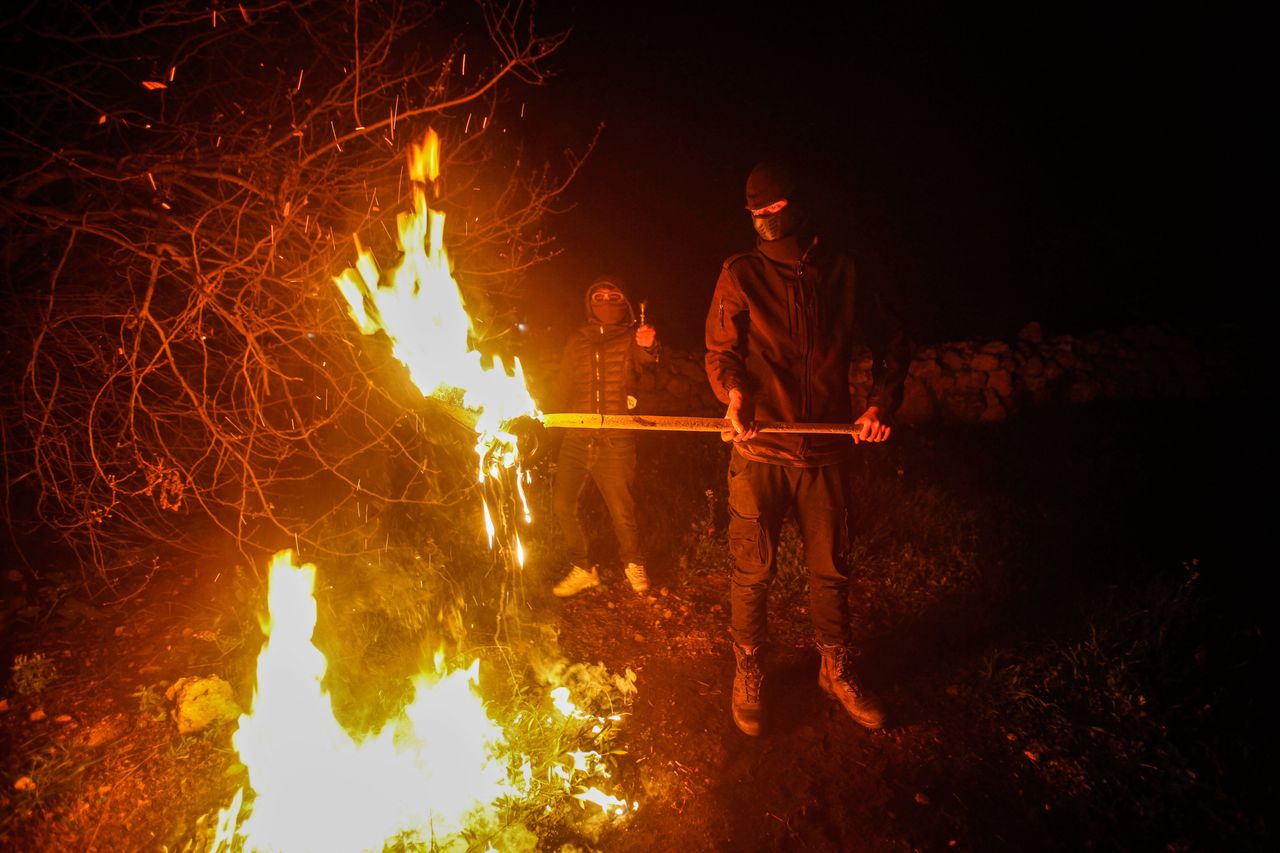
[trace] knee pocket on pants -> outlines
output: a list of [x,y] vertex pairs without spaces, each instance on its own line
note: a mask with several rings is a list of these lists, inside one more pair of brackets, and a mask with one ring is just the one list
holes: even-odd
[[758,518],[750,518],[731,513],[728,528],[729,549],[732,556],[739,562],[763,568],[767,562],[767,540],[763,526]]

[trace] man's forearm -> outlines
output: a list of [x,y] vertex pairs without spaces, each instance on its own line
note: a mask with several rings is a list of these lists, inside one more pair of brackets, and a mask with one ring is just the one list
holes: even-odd
[[740,367],[734,363],[734,359],[722,353],[708,352],[705,361],[705,367],[709,382],[717,398],[722,402],[728,403],[730,391],[734,389],[740,389],[744,387],[743,377],[744,373]]

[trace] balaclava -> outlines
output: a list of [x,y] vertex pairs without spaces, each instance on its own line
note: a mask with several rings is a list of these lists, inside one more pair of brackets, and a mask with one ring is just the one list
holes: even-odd
[[783,200],[787,203],[782,209],[767,215],[752,217],[753,226],[760,237],[766,241],[774,241],[795,235],[805,224],[803,200],[796,198],[799,194],[793,170],[786,165],[775,161],[763,161],[754,167],[747,179],[746,192],[747,207],[749,211],[760,210]]
[[[589,321],[606,325],[622,325],[630,322],[632,311],[623,291],[619,280],[615,277],[602,277],[595,280],[589,287],[586,294],[586,308]],[[618,294],[615,300],[603,302],[595,301],[594,296],[598,292],[610,292]]]

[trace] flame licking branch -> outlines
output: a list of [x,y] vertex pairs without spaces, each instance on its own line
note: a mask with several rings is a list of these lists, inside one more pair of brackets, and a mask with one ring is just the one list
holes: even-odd
[[[386,844],[418,845],[446,851],[474,849],[465,836],[486,837],[491,850],[528,849],[515,824],[502,817],[503,803],[535,801],[542,791],[563,792],[617,817],[637,807],[590,784],[609,775],[604,758],[597,750],[565,750],[565,745],[605,736],[621,715],[597,716],[578,708],[563,685],[551,691],[552,710],[542,719],[517,721],[518,729],[546,732],[545,741],[559,745],[550,756],[526,753],[489,718],[478,690],[479,662],[451,671],[438,655],[433,672],[414,679],[414,700],[376,733],[358,736],[348,733],[334,717],[330,697],[322,686],[327,662],[312,641],[316,620],[313,565],[294,566],[292,551],[277,553],[269,572],[267,643],[259,656],[253,709],[242,716],[233,742],[250,780],[220,813],[212,851],[382,850]],[[470,344],[473,332],[443,246],[443,214],[427,209],[427,192],[439,173],[439,140],[433,132],[409,153],[414,207],[396,219],[402,261],[384,277],[370,252],[361,248],[355,266],[334,279],[362,333],[384,332],[423,395],[458,397],[476,418],[478,472],[491,548],[496,535],[490,495],[515,497],[525,522],[530,520],[515,436],[505,429],[514,417],[538,415],[517,360],[509,374],[499,359],[488,370]],[[502,523],[509,551],[523,565],[523,551],[515,525]]]
[[[514,358],[510,373],[499,357],[491,367],[485,367],[480,352],[472,348],[473,328],[450,268],[443,241],[444,213],[428,209],[428,191],[439,175],[439,137],[430,130],[423,144],[410,146],[408,157],[412,189],[412,209],[397,216],[397,238],[402,255],[399,265],[384,277],[370,251],[360,246],[356,264],[334,279],[347,302],[350,316],[366,336],[382,331],[390,341],[394,356],[406,366],[415,385],[426,397],[461,392],[463,405],[476,416],[478,480],[483,487],[488,477],[498,483],[513,473],[520,517],[531,519],[523,487],[526,476],[519,468],[516,438],[506,427],[520,416],[537,417],[537,407],[528,391],[520,361]],[[483,512],[491,548],[495,537],[494,509],[488,496],[483,496]],[[523,566],[524,553],[517,529],[504,527],[518,563]]]

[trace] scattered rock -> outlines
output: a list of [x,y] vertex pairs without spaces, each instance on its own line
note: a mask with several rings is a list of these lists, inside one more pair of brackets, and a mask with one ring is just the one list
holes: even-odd
[[15,789],[21,791],[34,791],[36,787],[35,783],[29,776],[22,776],[15,781],[14,786]]
[[921,792],[917,792],[914,797],[916,803],[923,805],[930,805],[930,798],[925,794]]
[[113,742],[128,733],[131,728],[131,719],[123,714],[116,714],[104,718],[91,725],[83,736],[83,744],[92,748]]
[[231,685],[215,675],[207,678],[185,677],[180,679],[167,689],[165,697],[175,705],[171,713],[181,735],[198,733],[212,725],[236,720],[242,712],[235,700]]
[[1038,344],[1043,342],[1043,333],[1040,325],[1037,321],[1032,321],[1023,326],[1017,333],[1017,340],[1031,343]]
[[46,714],[44,710],[40,708],[36,708],[29,716],[29,720],[35,722],[41,721],[46,718]]

